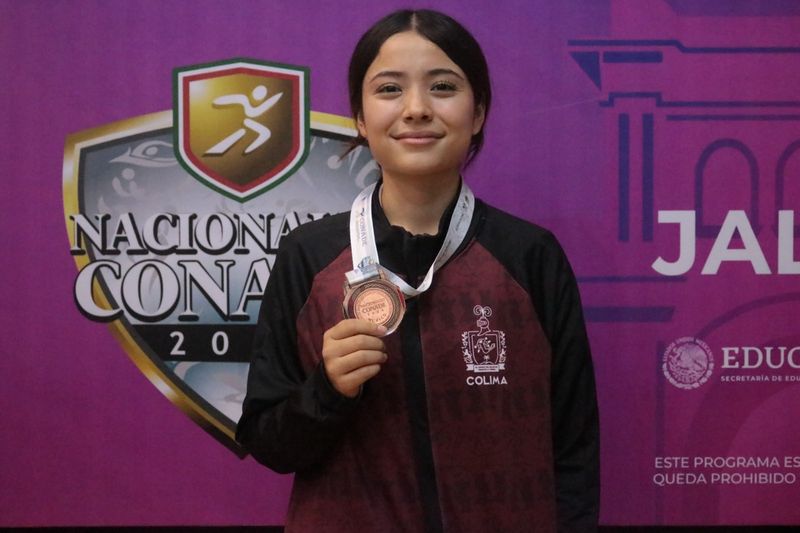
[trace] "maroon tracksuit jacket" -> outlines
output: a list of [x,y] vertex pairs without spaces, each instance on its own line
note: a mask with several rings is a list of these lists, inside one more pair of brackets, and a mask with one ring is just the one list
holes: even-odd
[[[597,524],[599,489],[598,419],[592,365],[576,283],[566,258],[552,233],[477,201],[469,233],[456,254],[436,273],[430,290],[410,300],[400,329],[385,339],[389,360],[355,400],[342,396],[329,385],[321,364],[322,333],[342,319],[344,273],[352,269],[347,212],[299,227],[284,240],[264,295],[244,406],[236,437],[256,459],[277,472],[297,472],[285,530],[303,532],[380,532],[593,531]],[[444,214],[438,236],[415,236],[389,224],[377,201],[373,201],[373,218],[381,264],[416,284],[435,258],[454,206]]]

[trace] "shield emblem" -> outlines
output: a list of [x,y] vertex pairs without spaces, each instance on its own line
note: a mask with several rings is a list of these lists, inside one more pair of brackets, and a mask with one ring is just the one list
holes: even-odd
[[292,174],[303,162],[307,154],[309,136],[308,69],[301,67],[239,59],[180,68],[174,70],[175,96],[174,114],[176,155],[184,168],[206,185],[236,200],[244,202],[270,189]]
[[500,340],[497,332],[476,332],[474,331],[470,333],[469,339],[475,367],[474,365],[473,371],[480,372],[488,371],[495,372],[502,368],[498,365],[499,357]]
[[172,110],[120,121],[70,135],[66,141],[64,167],[64,209],[70,248],[78,269],[73,294],[78,310],[89,319],[107,323],[122,349],[160,392],[233,452],[244,454],[233,438],[245,393],[251,347],[261,306],[260,297],[268,280],[282,238],[299,225],[349,208],[360,189],[377,180],[378,169],[367,149],[359,148],[340,158],[356,132],[350,119],[311,112],[309,154],[299,171],[284,178],[280,185],[244,204],[198,182],[177,162]]
[[473,310],[474,314],[479,317],[476,324],[480,330],[466,331],[462,333],[462,351],[467,370],[478,373],[503,371],[505,367],[506,355],[505,334],[502,330],[489,330],[489,319],[492,315],[492,307],[476,305]]

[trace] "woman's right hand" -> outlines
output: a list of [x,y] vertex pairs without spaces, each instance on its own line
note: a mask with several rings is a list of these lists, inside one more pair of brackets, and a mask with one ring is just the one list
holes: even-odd
[[362,319],[344,319],[324,333],[322,354],[325,371],[330,382],[336,390],[345,396],[352,398],[357,396],[362,384],[376,375],[388,358],[382,336],[386,334],[386,328]]

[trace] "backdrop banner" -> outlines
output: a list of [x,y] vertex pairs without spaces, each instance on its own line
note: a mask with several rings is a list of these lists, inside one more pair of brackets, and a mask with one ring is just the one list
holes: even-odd
[[[1,0],[0,62],[6,74],[0,97],[6,105],[0,136],[5,191],[1,196],[3,258],[0,412],[4,413],[0,494],[0,526],[281,525],[293,480],[256,464],[235,442],[260,300],[282,238],[298,225],[349,209],[355,195],[378,178],[378,169],[365,147],[345,153],[355,132],[348,116],[346,73],[350,53],[362,32],[384,14],[410,4],[393,0],[324,2],[193,1],[66,2]],[[481,42],[490,65],[494,96],[483,151],[464,176],[479,199],[553,230],[568,253],[580,285],[597,375],[602,441],[602,523],[609,525],[787,525],[800,523],[800,426],[794,422],[800,405],[800,95],[800,4],[791,1],[749,2],[735,0],[441,1],[432,6],[459,19]]]

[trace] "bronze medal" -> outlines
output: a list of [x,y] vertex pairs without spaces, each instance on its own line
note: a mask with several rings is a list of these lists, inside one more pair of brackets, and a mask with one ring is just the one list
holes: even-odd
[[396,330],[402,320],[405,310],[405,299],[401,291],[392,283],[380,276],[352,285],[345,283],[345,295],[343,305],[343,310],[345,318],[355,318],[367,320],[376,324],[385,326],[388,334]]
[[417,296],[428,290],[433,280],[434,272],[444,265],[453,255],[466,237],[474,213],[475,199],[468,186],[462,180],[457,200],[444,240],[439,251],[420,284],[413,288],[401,277],[380,265],[372,218],[372,203],[377,184],[372,184],[361,191],[354,201],[350,213],[350,241],[353,269],[345,274],[343,311],[345,318],[363,319],[387,327],[388,334],[396,330],[402,320],[406,307],[404,298]]

